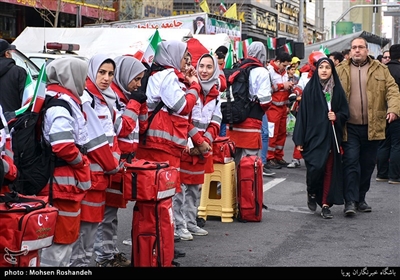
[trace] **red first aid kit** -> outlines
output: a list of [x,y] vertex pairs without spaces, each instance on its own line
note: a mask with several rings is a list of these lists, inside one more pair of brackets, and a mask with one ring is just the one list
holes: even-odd
[[221,163],[223,164],[228,163],[234,160],[235,153],[236,149],[236,144],[232,141],[231,141],[229,137],[217,137],[213,142],[213,150],[212,148],[213,155],[213,159],[214,163]]
[[49,205],[47,196],[26,196],[13,192],[11,193],[0,194],[0,218],[2,226],[0,228],[0,267],[34,267],[39,266],[39,249],[52,246],[56,222],[58,215],[58,209]]
[[175,193],[179,183],[179,172],[177,168],[170,166],[168,162],[157,162],[140,159],[132,161],[132,163],[125,162],[124,165],[122,177],[123,185],[123,191],[124,199],[135,201],[158,201],[165,198],[172,197]]

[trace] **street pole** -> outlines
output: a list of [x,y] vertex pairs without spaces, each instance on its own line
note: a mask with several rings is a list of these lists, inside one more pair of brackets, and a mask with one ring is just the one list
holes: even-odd
[[299,3],[299,26],[298,41],[300,42],[304,42],[304,25],[303,21],[304,17],[304,0],[300,0]]
[[[396,4],[363,4],[359,5],[355,5],[347,9],[333,24],[333,38],[336,38],[336,24],[350,11],[355,8],[359,8],[378,7],[397,7],[400,5]],[[373,18],[373,28],[375,28],[375,21]],[[375,31],[373,30],[372,30],[373,32]]]

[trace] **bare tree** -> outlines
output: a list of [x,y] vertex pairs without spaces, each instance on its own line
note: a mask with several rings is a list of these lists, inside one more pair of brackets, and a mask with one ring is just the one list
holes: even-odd
[[35,6],[32,7],[40,14],[40,15],[43,20],[48,23],[53,27],[57,27],[58,25],[58,20],[60,11],[62,7],[62,2],[61,0],[57,0],[57,6],[56,11],[52,11],[48,8],[49,6],[49,1],[53,1],[51,0],[37,0],[36,2],[38,7],[40,7],[39,9]]

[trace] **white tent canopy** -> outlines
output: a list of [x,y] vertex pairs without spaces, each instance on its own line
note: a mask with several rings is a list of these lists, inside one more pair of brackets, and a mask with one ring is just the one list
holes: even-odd
[[308,45],[305,46],[305,54],[304,59],[301,60],[301,65],[305,64],[308,60],[308,56],[314,51],[318,51],[322,45],[327,48],[331,52],[337,51],[342,52],[344,49],[350,49],[351,40],[355,38],[360,37],[365,38],[368,43],[369,53],[375,57],[383,52],[380,50],[390,42],[390,39],[383,38],[368,32],[364,31],[360,31],[354,33],[345,35],[340,37],[317,43]]
[[[147,41],[156,29],[120,28],[54,28],[26,27],[22,33],[14,40],[13,44],[16,45],[17,49],[23,52],[39,52],[43,51],[44,45],[48,42],[55,42],[67,44],[80,44],[80,50],[75,52],[80,55],[89,58],[98,53],[102,53],[107,54],[113,57],[126,54],[133,54],[147,44]],[[192,36],[190,29],[159,29],[160,36],[164,40],[182,40],[186,36]]]

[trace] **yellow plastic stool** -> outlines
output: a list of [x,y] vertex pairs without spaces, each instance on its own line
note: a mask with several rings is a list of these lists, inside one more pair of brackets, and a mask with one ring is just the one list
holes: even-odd
[[[232,162],[224,164],[216,163],[214,165],[214,172],[211,174],[206,174],[204,183],[201,192],[200,204],[198,208],[198,216],[203,219],[207,220],[207,216],[217,216],[221,217],[221,222],[233,222],[233,218],[236,213],[236,195],[235,162]],[[217,192],[217,186],[219,181],[221,184],[221,190],[219,195]]]

